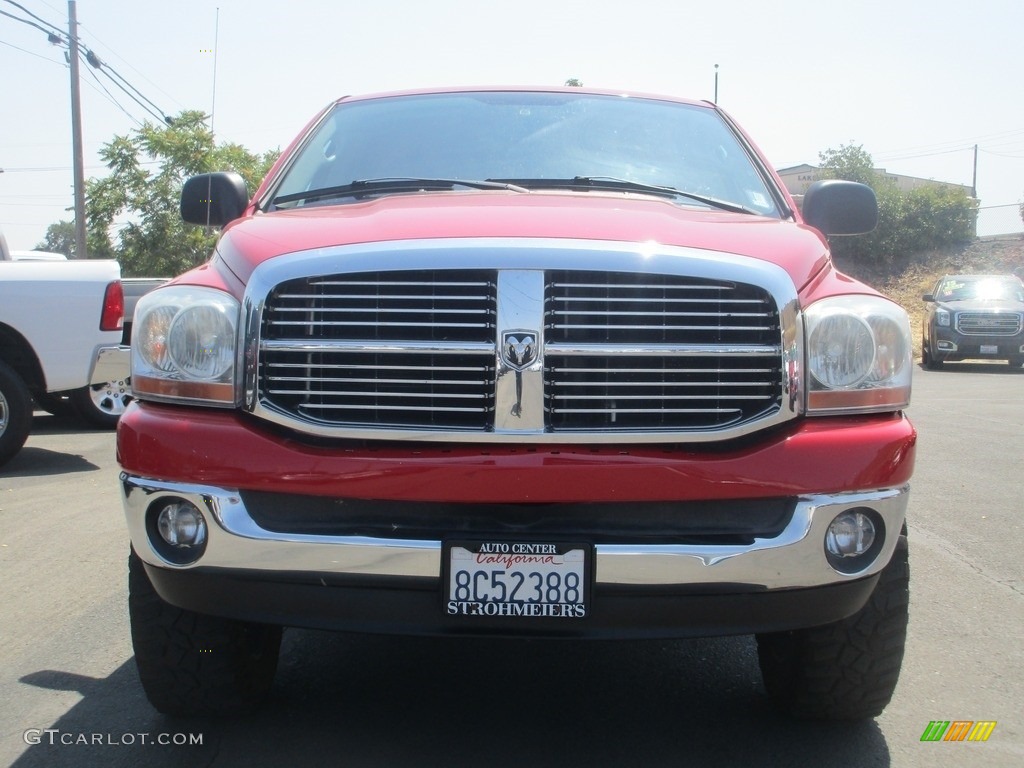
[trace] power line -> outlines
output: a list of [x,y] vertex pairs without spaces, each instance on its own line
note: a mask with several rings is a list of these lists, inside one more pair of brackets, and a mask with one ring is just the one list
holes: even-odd
[[1012,154],[995,152],[988,150],[981,149],[980,151],[986,154],[994,156],[1015,159],[1019,159],[1024,158],[1024,154]]
[[[159,121],[170,124],[171,120],[157,105],[143,94],[107,63],[100,60],[90,49],[86,49],[86,58],[88,63],[106,74],[115,76],[110,79],[118,84],[114,79],[114,77],[151,106],[154,110],[146,110],[155,115]],[[125,92],[130,96],[137,101],[133,95],[126,90]],[[124,87],[120,86],[125,91]]]
[[58,35],[51,30],[47,29],[46,28],[26,19],[14,15],[5,11],[0,11],[0,15],[5,16],[37,29],[43,32],[49,36],[57,37]]
[[97,75],[90,68],[86,68],[86,70],[97,85],[91,87],[102,89],[108,100],[125,114],[130,120],[138,126],[142,128],[143,123],[126,110],[122,104],[119,103],[113,95],[99,79]]
[[[1014,129],[965,139],[961,139],[922,145],[895,150],[872,153],[873,158],[883,161],[919,158],[972,150],[974,145],[986,143],[997,146],[1005,144],[1010,137],[1020,136],[1024,138],[1024,130],[1018,129]],[[1008,143],[1016,143],[1015,139]]]
[[973,145],[966,145],[957,148],[938,151],[924,152],[915,154],[895,155],[880,155],[872,156],[876,161],[887,162],[936,156],[956,153],[973,150]]
[[161,113],[151,108],[132,92],[136,89],[129,90],[130,84],[122,84],[123,79],[115,79],[111,74],[112,70],[109,66],[105,65],[87,49],[86,54],[82,55],[82,58],[95,69],[106,75],[108,79],[151,116],[155,117],[157,121],[162,123],[167,122],[168,118]]
[[97,35],[91,27],[81,23],[80,27],[89,31],[91,37],[99,43],[108,51],[110,55],[124,63],[128,68],[132,70],[166,97],[180,108],[184,109],[184,105],[179,102],[172,96],[151,80],[143,73],[126,60],[117,54],[115,50]]
[[58,61],[20,47],[4,41],[0,41],[0,45],[4,45],[35,57],[40,58],[51,63],[64,67],[65,65]]
[[14,6],[32,18],[51,27],[51,29],[59,34],[63,34],[63,32],[58,28],[30,11],[18,3],[11,0],[6,0],[4,1]]
[[[160,123],[171,124],[171,119],[156,104],[107,63],[102,61],[92,50],[81,42],[80,35],[78,35],[78,42],[83,52],[83,57],[90,66],[101,71],[130,98]],[[71,47],[64,32],[13,0],[3,0],[46,26],[42,26],[34,21],[20,17],[5,11],[0,11],[0,14],[30,26],[46,34],[50,43]],[[104,86],[110,99],[138,125],[138,120],[131,116]]]
[[[38,172],[67,171],[72,170],[72,166],[50,166],[28,167],[19,167],[13,168],[8,166],[4,166],[5,173],[9,173],[30,172],[34,173]],[[105,165],[87,167],[87,170],[97,170],[107,168]]]

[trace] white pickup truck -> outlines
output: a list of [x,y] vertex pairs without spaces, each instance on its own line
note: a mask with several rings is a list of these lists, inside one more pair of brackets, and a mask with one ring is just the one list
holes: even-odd
[[0,232],[0,467],[15,455],[24,444],[32,424],[33,400],[43,408],[56,404],[72,406],[85,419],[96,426],[112,427],[123,410],[123,402],[129,394],[129,349],[122,344],[124,297],[118,263],[109,260],[65,261],[13,259]]

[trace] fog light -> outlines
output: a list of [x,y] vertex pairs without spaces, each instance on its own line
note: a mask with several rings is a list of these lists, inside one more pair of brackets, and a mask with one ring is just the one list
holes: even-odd
[[835,518],[830,525],[826,537],[826,547],[829,553],[837,557],[845,558],[861,556],[870,550],[875,540],[876,531],[874,523],[868,515],[860,511],[851,510],[842,513]]
[[190,548],[201,547],[206,541],[206,524],[200,510],[185,501],[166,505],[161,510],[157,518],[157,528],[161,538],[168,544],[176,548]]

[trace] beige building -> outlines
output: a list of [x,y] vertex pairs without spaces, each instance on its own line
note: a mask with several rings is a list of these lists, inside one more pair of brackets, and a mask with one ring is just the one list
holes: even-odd
[[[807,164],[794,166],[776,170],[784,184],[792,195],[803,195],[812,183],[822,178],[820,168]],[[935,185],[963,190],[969,196],[973,196],[970,186],[890,173],[883,169],[874,169],[876,173],[886,179],[892,180],[900,191],[907,192],[923,186]]]

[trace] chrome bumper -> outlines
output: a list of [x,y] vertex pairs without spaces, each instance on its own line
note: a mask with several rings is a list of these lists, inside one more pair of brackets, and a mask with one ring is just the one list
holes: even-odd
[[100,384],[113,381],[123,381],[129,378],[131,374],[131,351],[129,346],[120,345],[115,347],[103,347],[98,349],[90,380],[90,385]]
[[[799,500],[790,524],[777,536],[745,545],[596,545],[596,584],[641,587],[728,584],[740,591],[806,588],[851,581],[875,574],[891,559],[904,520],[909,490],[908,486],[862,492],[808,496]],[[151,565],[174,570],[187,570],[201,567],[273,573],[302,573],[383,577],[440,578],[442,542],[438,541],[281,534],[260,528],[248,513],[239,494],[224,488],[149,480],[121,473],[121,489],[131,541],[140,558]],[[204,555],[194,564],[183,566],[165,561],[151,545],[146,522],[147,509],[160,500],[171,497],[189,501],[207,515],[208,539]],[[835,516],[847,509],[867,507],[876,511],[885,522],[885,540],[874,561],[856,573],[838,573],[826,560],[824,546],[826,530]]]

